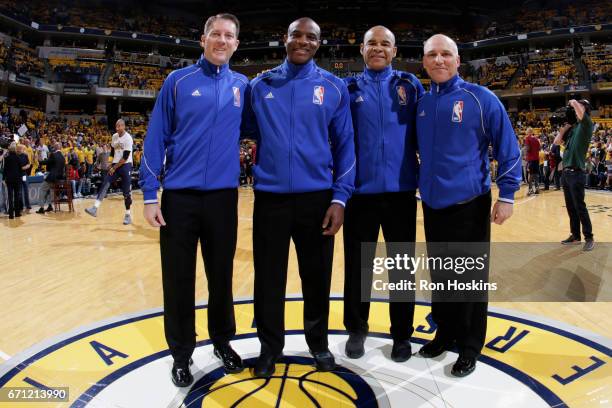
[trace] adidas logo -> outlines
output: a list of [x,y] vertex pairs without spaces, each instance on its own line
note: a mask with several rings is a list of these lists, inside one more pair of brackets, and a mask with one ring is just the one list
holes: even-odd
[[420,112],[418,116],[421,117],[427,116],[426,115],[424,110]]
[[270,92],[263,98],[268,99],[273,99],[274,97],[275,96],[271,93],[273,92]]
[[191,95],[194,96],[201,96],[201,95],[198,89],[197,89],[193,91]]
[[360,96],[354,101],[357,102],[364,102],[364,100],[362,96]]

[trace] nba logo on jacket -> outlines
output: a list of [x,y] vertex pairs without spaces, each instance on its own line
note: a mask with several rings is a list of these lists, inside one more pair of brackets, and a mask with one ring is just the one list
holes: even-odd
[[400,105],[406,105],[407,103],[407,97],[405,89],[403,86],[397,86],[396,91],[397,89],[398,101]]
[[462,122],[463,110],[463,101],[455,101],[453,106],[452,117],[452,122],[456,122],[458,123]]
[[322,86],[316,86],[314,87],[313,98],[313,103],[315,104],[322,105],[324,100],[324,87]]
[[241,98],[240,93],[240,89],[237,87],[233,87],[234,102],[234,106],[239,107],[240,107],[240,100]]

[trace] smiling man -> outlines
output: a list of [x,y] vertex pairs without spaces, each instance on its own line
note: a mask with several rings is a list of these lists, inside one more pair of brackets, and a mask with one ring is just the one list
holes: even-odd
[[[151,226],[160,228],[160,243],[164,297],[164,324],[165,334],[174,362],[171,373],[174,384],[184,388],[194,381],[188,365],[196,343],[195,320],[195,280],[197,245],[200,240],[209,290],[208,307],[208,329],[214,348],[214,355],[221,360],[226,372],[234,373],[243,370],[242,361],[229,344],[236,331],[232,292],[233,258],[235,253],[237,234],[237,191],[239,176],[239,145],[240,127],[244,104],[243,97],[248,84],[246,77],[230,70],[228,64],[238,45],[239,21],[232,14],[219,14],[209,18],[205,23],[201,43],[203,55],[195,65],[174,71],[166,78],[155,105],[145,140],[139,181],[144,194],[144,217]],[[157,193],[163,173],[163,188],[161,210],[158,205]]]
[[[497,97],[486,88],[464,81],[458,74],[460,59],[456,43],[446,35],[436,34],[424,43],[423,65],[432,81],[431,88],[419,101],[417,111],[417,135],[420,161],[419,188],[423,207],[425,234],[428,245],[428,256],[444,256],[449,254],[445,246],[449,243],[480,243],[479,248],[489,249],[491,222],[502,225],[512,214],[514,193],[519,189],[521,178],[521,161],[518,142],[504,107]],[[452,303],[433,297],[432,316],[437,328],[434,339],[419,350],[420,355],[427,358],[438,356],[455,343],[459,351],[459,357],[452,369],[452,374],[461,377],[472,373],[485,341],[487,312],[487,302],[472,302]],[[499,166],[496,182],[499,188],[499,196],[491,211],[492,204],[488,152],[489,145],[493,146],[493,155]],[[434,280],[444,274],[434,270],[431,275]],[[453,270],[442,278],[456,279]]]
[[[355,192],[347,204],[345,222],[343,231],[345,262],[344,306],[344,324],[350,335],[344,351],[349,358],[360,358],[364,353],[364,342],[368,332],[369,302],[360,301],[369,297],[371,276],[362,276],[362,259],[364,264],[371,265],[374,257],[374,250],[362,257],[362,243],[377,242],[381,226],[386,242],[414,242],[416,234],[416,207],[417,167],[415,126],[417,101],[424,92],[422,85],[414,75],[392,69],[391,63],[397,52],[394,34],[384,26],[375,26],[367,31],[361,45],[361,52],[366,66],[363,74],[346,80],[350,95],[357,156],[357,171],[355,183]],[[410,337],[413,331],[414,301],[403,302],[391,295],[389,306],[393,344],[391,358],[398,363],[408,360],[411,355]],[[386,256],[393,257],[390,246]]]
[[335,368],[334,358],[329,350],[327,340],[330,290],[334,237],[343,222],[345,205],[353,190],[355,163],[353,132],[346,85],[339,79],[316,65],[313,58],[320,45],[320,28],[311,18],[302,18],[291,23],[285,38],[287,58],[283,64],[256,78],[251,82],[251,94],[246,98],[251,107],[247,112],[250,119],[245,121],[245,134],[257,140],[257,161],[254,167],[255,183],[255,197],[253,223],[253,241],[255,276],[254,299],[255,318],[261,346],[261,353],[255,367],[254,376],[267,377],[273,375],[276,361],[281,355],[284,345],[284,311],[289,245],[292,238],[296,248],[304,300],[304,326],[307,343],[320,371],[329,371]]

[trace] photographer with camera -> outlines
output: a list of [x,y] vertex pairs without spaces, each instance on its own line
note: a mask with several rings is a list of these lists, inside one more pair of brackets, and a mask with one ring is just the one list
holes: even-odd
[[590,103],[586,100],[579,100],[571,99],[563,114],[558,116],[556,121],[564,123],[553,143],[557,145],[565,144],[565,150],[562,158],[563,168],[562,182],[566,206],[570,220],[571,235],[560,243],[567,245],[576,245],[581,243],[581,234],[580,229],[581,223],[585,241],[582,251],[591,251],[594,247],[592,225],[584,199],[585,195],[585,163],[586,155],[593,132],[593,125],[590,115]]

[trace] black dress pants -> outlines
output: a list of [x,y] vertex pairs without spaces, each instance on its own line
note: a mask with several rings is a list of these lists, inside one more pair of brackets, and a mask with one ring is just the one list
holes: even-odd
[[[466,203],[458,204],[442,209],[433,209],[423,202],[424,222],[426,239],[428,244],[428,255],[444,256],[444,253],[431,254],[435,251],[439,252],[444,247],[440,243],[479,242],[490,243],[490,231],[491,193],[489,192]],[[437,326],[435,338],[445,343],[455,340],[461,356],[477,358],[480,353],[485,342],[487,319],[487,302],[440,302],[432,301],[432,317]],[[428,243],[437,243],[433,245]]]
[[180,363],[186,363],[192,355],[196,343],[195,320],[195,279],[197,246],[200,241],[209,291],[208,306],[208,331],[213,344],[222,345],[228,342],[234,337],[236,330],[232,291],[233,258],[235,253],[237,234],[237,189],[227,189],[211,191],[175,190],[163,190],[161,207],[166,226],[160,227],[160,243],[164,297],[164,314],[165,336],[174,360]]
[[[348,332],[366,335],[369,329],[368,322],[370,303],[361,300],[369,298],[372,278],[372,263],[375,255],[373,247],[362,248],[362,243],[368,242],[373,243],[377,242],[381,226],[386,243],[410,243],[401,247],[410,252],[409,256],[414,256],[414,243],[416,235],[416,202],[415,191],[389,193],[353,195],[347,204],[343,230],[345,265],[344,298],[344,324]],[[394,341],[408,340],[412,334],[413,330],[414,301],[397,301],[390,296],[389,309],[391,325],[390,332]],[[394,257],[398,246],[387,245],[387,257]],[[362,255],[362,249],[369,253]],[[393,280],[391,270],[389,281]]]
[[593,234],[591,220],[584,200],[585,196],[585,174],[583,171],[571,169],[564,169],[563,174],[563,188],[566,207],[570,221],[570,230],[575,239],[581,239],[581,224],[582,226],[582,233],[586,239],[593,239]]
[[8,210],[10,216],[14,216],[21,213],[22,208],[21,197],[21,189],[22,191],[21,181],[17,182],[10,182],[6,182],[7,187],[8,201]]
[[285,324],[285,301],[290,238],[294,242],[296,251],[304,301],[304,310],[303,314],[305,337],[310,350],[315,352],[327,350],[328,344],[329,299],[334,245],[334,236],[322,236],[322,223],[332,198],[331,190],[302,193],[280,194],[259,191],[255,190],[253,225],[253,242],[255,275],[254,292],[254,309],[258,335],[261,345],[261,352],[276,355],[281,355],[284,345]]

